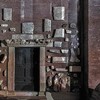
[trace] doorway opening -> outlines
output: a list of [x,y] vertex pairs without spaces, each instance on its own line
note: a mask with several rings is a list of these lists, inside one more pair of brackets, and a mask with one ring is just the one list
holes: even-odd
[[15,50],[15,91],[39,91],[39,82],[40,84],[39,79],[39,68],[40,64],[39,66],[40,58],[40,48],[38,47],[16,47]]

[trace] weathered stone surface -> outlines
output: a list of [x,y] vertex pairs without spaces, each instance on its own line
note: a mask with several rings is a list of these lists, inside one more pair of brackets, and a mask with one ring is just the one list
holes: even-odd
[[71,51],[70,62],[80,62],[80,61],[77,56],[73,48],[71,48]]
[[3,19],[6,21],[11,21],[12,19],[12,8],[4,8],[3,11]]
[[62,72],[60,71],[65,72],[68,70],[64,68],[56,68],[55,70],[59,72]]
[[15,32],[16,30],[16,28],[13,28],[13,27],[9,29],[11,32]]
[[88,66],[89,70],[88,68],[89,73],[88,71],[89,75],[88,73],[89,77],[89,88],[95,89],[96,86],[98,86],[96,85],[100,83],[100,62],[99,64],[100,60],[100,10],[99,12],[100,6],[100,0],[89,0],[89,7],[88,11],[89,15],[88,18],[89,16],[88,20],[89,19],[88,27],[89,25],[88,29],[89,27],[88,32],[88,41],[87,39],[88,43],[87,42],[88,46],[88,65],[89,67]]
[[55,41],[54,43],[54,47],[62,47],[62,42],[58,41]]
[[34,34],[33,37],[33,39],[44,39],[44,38],[43,34]]
[[26,22],[22,23],[22,33],[26,34],[30,33],[28,34],[33,34],[34,29],[34,25],[33,22]]
[[1,24],[1,27],[8,27],[8,24]]
[[64,38],[65,34],[64,35],[65,31],[64,33],[65,30],[62,28],[58,29],[57,30],[56,28],[54,37],[56,38],[61,37],[59,38]]
[[52,41],[46,45],[48,46],[46,47],[53,47],[53,41]]
[[8,31],[4,29],[0,31],[2,31],[2,33],[6,33]]
[[54,53],[60,53],[60,50],[55,50],[51,49],[50,51],[49,49],[49,52]]
[[14,34],[13,36],[12,34],[12,39],[16,39],[15,40],[17,39],[26,40],[32,40],[33,39],[33,35],[21,34]]
[[52,57],[52,62],[55,63],[66,63],[67,59],[66,57]]
[[44,31],[47,32],[51,32],[51,20],[49,19],[44,19]]
[[55,7],[53,8],[54,18],[56,20],[64,20],[65,18],[65,7]]
[[70,51],[67,49],[61,49],[61,53],[66,53],[66,54]]
[[81,66],[69,66],[69,72],[81,72]]

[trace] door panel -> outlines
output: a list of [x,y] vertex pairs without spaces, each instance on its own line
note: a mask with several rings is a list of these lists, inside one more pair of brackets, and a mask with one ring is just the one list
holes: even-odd
[[33,80],[34,82],[33,73],[33,48],[16,48],[15,51],[15,90],[19,91],[22,90],[20,91],[26,91],[28,89],[26,88],[26,90],[25,89],[26,85],[28,88],[28,86],[34,89],[33,86],[34,86],[33,83],[34,85]]

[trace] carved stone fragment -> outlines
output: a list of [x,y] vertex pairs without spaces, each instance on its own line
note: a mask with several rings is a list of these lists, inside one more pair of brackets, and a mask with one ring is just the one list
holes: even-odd
[[53,10],[54,16],[54,20],[64,20],[65,18],[65,7],[54,7]]
[[70,83],[69,77],[63,73],[58,73],[60,74],[56,74],[53,79],[53,87],[54,91],[58,91],[56,92],[60,91],[58,92],[63,91],[69,91]]
[[81,66],[69,66],[69,72],[81,72]]
[[1,27],[8,27],[8,24],[1,24]]
[[69,42],[69,38],[67,36],[65,39],[66,42]]
[[2,31],[2,33],[6,33],[8,31],[4,29],[0,31]]
[[48,33],[47,38],[51,38],[52,36],[53,35],[49,34]]
[[33,39],[39,39],[37,40],[41,39],[44,39],[44,35],[42,34],[34,34],[33,37]]
[[3,56],[3,57],[1,61],[0,62],[0,63],[4,63],[6,61],[7,57],[7,55],[5,54],[3,55],[4,54],[1,55],[0,56],[4,55]]
[[58,29],[56,29],[54,37],[57,38],[57,37],[64,38],[64,34],[65,32],[63,31],[66,31],[62,28]]
[[73,32],[70,30],[66,30],[66,33],[71,34]]
[[56,74],[53,79],[53,90],[56,91],[60,91],[59,81],[59,77],[58,74]]
[[71,48],[71,53],[70,62],[80,62],[80,60],[78,59],[76,54],[73,48]]
[[0,85],[2,85],[3,81],[4,80],[0,80]]
[[65,57],[52,57],[52,62],[55,63],[66,63],[67,62],[67,58]]
[[33,34],[34,29],[34,25],[33,22],[24,22],[26,23],[22,23],[22,33],[27,34]]
[[65,53],[68,54],[69,50],[67,49],[61,49],[61,53]]
[[62,42],[58,41],[55,41],[54,43],[54,47],[62,47]]
[[46,71],[49,72],[51,69],[48,67],[46,67]]
[[14,34],[13,36],[12,34],[12,39],[17,40],[15,39],[27,40],[32,40],[33,39],[33,35],[23,34]]
[[79,39],[77,35],[71,35],[71,47],[76,48],[78,48],[79,44]]
[[60,50],[55,49],[57,50],[55,50],[51,49],[53,50],[49,50],[49,52],[54,53],[60,53]]
[[9,29],[11,32],[15,32],[16,30],[16,28],[11,28]]
[[6,21],[12,21],[12,8],[4,8],[3,11],[3,19]]
[[48,46],[46,47],[53,47],[53,41],[52,41],[46,45]]
[[51,20],[49,19],[45,19],[44,22],[44,31],[47,32],[51,32]]

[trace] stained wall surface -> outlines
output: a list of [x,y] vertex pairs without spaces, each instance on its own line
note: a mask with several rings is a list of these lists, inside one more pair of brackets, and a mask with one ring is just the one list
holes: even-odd
[[88,26],[89,24],[88,35],[88,56],[89,72],[89,87],[91,88],[95,88],[97,85],[98,84],[100,83],[100,0],[89,0],[89,10],[88,8],[89,14],[88,12],[89,16],[89,22]]

